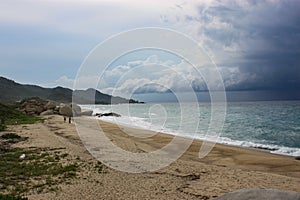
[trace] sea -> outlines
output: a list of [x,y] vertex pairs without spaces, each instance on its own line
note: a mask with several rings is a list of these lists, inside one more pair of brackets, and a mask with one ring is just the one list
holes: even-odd
[[[209,127],[214,127],[212,120],[212,105],[208,102],[201,103],[197,102],[175,103],[156,103],[134,104],[98,105],[81,105],[83,109],[93,109],[93,114],[100,113],[114,112],[121,115],[121,117],[101,117],[102,120],[126,126],[151,130],[164,133],[197,139],[213,141],[218,143],[263,150],[276,154],[280,154],[290,156],[300,156],[300,101],[255,101],[253,102],[228,102],[225,109],[221,105],[217,105],[215,114],[223,115],[218,120],[225,123],[217,123],[217,126],[221,126],[217,133],[214,133],[214,137],[210,137]],[[226,111],[223,117],[224,110]]]

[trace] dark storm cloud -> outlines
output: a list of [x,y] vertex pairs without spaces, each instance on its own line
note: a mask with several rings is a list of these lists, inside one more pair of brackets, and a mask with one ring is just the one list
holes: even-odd
[[243,56],[247,62],[240,68],[244,71],[254,73],[260,78],[262,87],[269,87],[273,89],[283,89],[300,88],[300,14],[299,10],[300,8],[300,1],[289,1],[284,3],[276,10],[269,10],[268,8],[262,16],[270,20],[265,22],[265,26],[252,27],[256,34],[252,40],[258,39],[265,45],[257,47],[249,45],[249,48]]
[[[208,7],[199,6],[199,16],[193,19],[191,17],[186,20],[196,20],[203,24],[199,29],[199,35],[203,34],[211,40],[206,42],[210,49],[223,59],[217,63],[222,67],[228,67],[237,66],[240,73],[250,75],[242,80],[236,79],[236,82],[227,86],[227,89],[235,90],[246,89],[300,89],[300,0],[289,0],[287,1],[234,1],[222,2]],[[236,45],[236,51],[223,53],[219,50],[222,47],[230,47]]]

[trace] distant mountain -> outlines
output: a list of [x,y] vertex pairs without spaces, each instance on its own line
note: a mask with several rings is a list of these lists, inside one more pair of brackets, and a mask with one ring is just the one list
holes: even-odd
[[[74,96],[77,102],[75,103],[84,104],[99,104],[132,103],[139,103],[139,102],[131,99],[127,99],[120,97],[116,97],[106,94],[104,94],[95,89],[79,90],[72,90],[68,88],[59,87],[53,88],[45,88],[38,86],[34,85],[20,84],[6,78],[0,76],[0,102],[9,103],[13,103],[17,101],[32,97],[38,97],[42,99],[48,100],[52,100],[57,102],[66,103],[72,102],[72,96],[73,92],[74,92]],[[94,96],[93,101],[89,99]]]

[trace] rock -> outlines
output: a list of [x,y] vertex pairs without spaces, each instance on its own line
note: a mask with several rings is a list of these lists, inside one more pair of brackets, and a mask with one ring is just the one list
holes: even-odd
[[18,158],[21,160],[25,159],[26,155],[27,154],[23,154]]
[[36,114],[39,114],[45,110],[43,105],[39,105],[41,106],[36,106],[35,111]]
[[80,114],[81,112],[81,107],[74,103],[71,103],[70,106],[72,108],[74,115],[75,116]]
[[56,106],[54,109],[54,111],[59,112],[60,108],[60,106]]
[[257,199],[276,200],[293,200],[300,199],[300,193],[288,191],[273,189],[260,189],[257,188],[253,189],[243,189],[227,193],[215,199],[216,200],[242,200]]
[[96,116],[101,117],[107,116],[120,117],[122,116],[118,114],[113,112],[108,112],[110,113],[106,113],[100,114],[102,113],[96,113],[95,117]]
[[82,116],[92,116],[93,112],[92,110],[87,110],[82,112],[79,114]]
[[71,107],[67,105],[62,105],[64,106],[61,106],[59,110],[59,114],[64,115],[62,116],[72,117],[73,116],[73,112]]
[[59,114],[60,106],[56,106],[53,110],[54,115],[55,114]]
[[42,116],[49,115],[53,115],[54,113],[54,111],[52,110],[47,110],[39,114]]
[[57,104],[57,103],[53,101],[49,101],[45,106],[45,109],[48,110],[54,110],[56,108]]
[[45,106],[46,102],[38,98],[32,98],[30,99],[26,99],[22,101],[21,102],[19,108],[20,111],[26,114],[34,115],[38,115],[45,110]]
[[68,105],[60,104],[59,109],[59,114],[60,114],[64,116],[70,117],[77,116],[81,115],[81,110],[80,106],[76,105],[78,104],[72,103]]

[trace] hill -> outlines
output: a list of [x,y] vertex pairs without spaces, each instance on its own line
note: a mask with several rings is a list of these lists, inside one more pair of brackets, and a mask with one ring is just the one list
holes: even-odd
[[[59,87],[53,88],[44,88],[39,86],[16,83],[16,82],[0,76],[0,102],[9,103],[13,103],[20,100],[33,97],[38,97],[42,99],[48,100],[52,100],[57,102],[66,103],[72,102],[72,98],[73,92],[77,103],[82,104],[105,104],[126,103],[139,103],[139,102],[131,99],[127,99],[120,97],[116,97],[106,94],[104,94],[95,89],[79,90],[74,91],[68,88]],[[91,101],[88,97],[95,96],[95,100]]]

